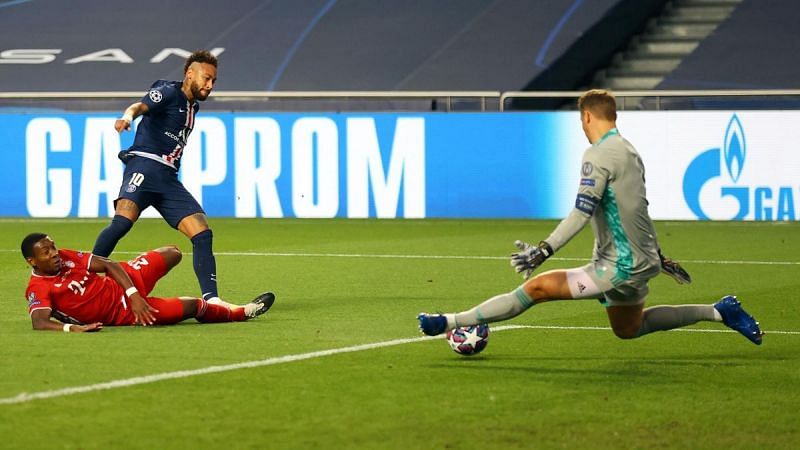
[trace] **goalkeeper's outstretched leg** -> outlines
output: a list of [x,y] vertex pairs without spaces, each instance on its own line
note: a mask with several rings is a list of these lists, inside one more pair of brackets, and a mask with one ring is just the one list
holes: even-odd
[[763,333],[757,321],[743,309],[734,296],[727,296],[713,304],[664,305],[644,308],[645,298],[648,292],[647,281],[633,281],[615,286],[611,281],[615,276],[598,276],[599,272],[608,275],[613,271],[593,263],[583,267],[567,270],[554,270],[535,276],[513,291],[495,296],[466,311],[456,313],[436,314],[420,313],[418,318],[420,330],[427,335],[437,335],[457,327],[504,321],[518,316],[537,304],[559,300],[601,299],[605,306],[610,326],[615,335],[622,339],[634,339],[656,331],[664,331],[687,326],[702,321],[720,322],[738,332],[757,345],[761,345]]

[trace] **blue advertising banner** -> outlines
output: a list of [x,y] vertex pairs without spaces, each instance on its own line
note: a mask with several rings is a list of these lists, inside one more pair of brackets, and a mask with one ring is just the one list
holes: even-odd
[[[559,198],[563,190],[554,174],[558,172],[558,128],[567,114],[573,127],[578,122],[575,113],[488,114],[307,114],[200,113],[189,141],[180,172],[181,180],[211,216],[242,217],[337,217],[360,218],[488,217],[549,218],[562,216],[570,206]],[[0,135],[4,143],[1,182],[0,215],[5,216],[34,217],[100,217],[113,215],[113,201],[120,189],[123,166],[116,154],[132,145],[133,131],[119,135],[113,128],[116,115],[67,113],[61,114],[0,114]]]
[[[578,186],[581,157],[588,145],[576,112],[499,113],[362,113],[358,114],[264,113],[200,113],[188,142],[180,170],[182,182],[212,217],[378,218],[562,218],[570,212]],[[645,165],[650,215],[655,219],[796,221],[800,214],[800,154],[795,150],[797,111],[622,111],[617,122],[621,134],[635,145]],[[133,131],[119,135],[113,128],[116,114],[39,113],[35,114],[0,114],[0,136],[4,145],[0,176],[0,216],[27,217],[105,217],[113,214],[113,202],[121,187],[123,167],[116,154],[132,145]],[[151,207],[142,216],[159,217]]]

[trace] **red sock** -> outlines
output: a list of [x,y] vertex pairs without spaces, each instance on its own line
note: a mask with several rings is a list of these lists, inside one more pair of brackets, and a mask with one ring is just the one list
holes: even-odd
[[202,323],[210,323],[233,322],[243,321],[247,320],[243,307],[231,309],[221,305],[208,304],[205,300],[198,299],[198,313],[196,317],[196,320]]

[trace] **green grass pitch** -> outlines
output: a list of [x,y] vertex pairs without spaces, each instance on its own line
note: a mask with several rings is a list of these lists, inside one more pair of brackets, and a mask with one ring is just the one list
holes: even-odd
[[[735,292],[767,332],[760,348],[718,324],[701,323],[686,331],[656,333],[637,340],[621,341],[608,329],[604,309],[595,301],[564,301],[537,306],[507,323],[534,327],[494,331],[485,352],[469,359],[453,353],[443,340],[418,340],[391,346],[324,355],[313,352],[419,337],[415,317],[420,311],[460,311],[498,293],[510,291],[522,282],[506,260],[516,238],[539,241],[557,224],[553,221],[469,220],[262,220],[212,219],[221,294],[230,301],[245,302],[263,290],[274,290],[278,300],[269,314],[247,323],[203,325],[190,321],[171,327],[107,328],[91,335],[32,331],[23,294],[30,273],[19,252],[19,241],[30,231],[48,232],[60,247],[89,249],[107,220],[2,220],[0,229],[0,448],[322,448],[499,448],[677,448],[796,448],[800,439],[797,410],[800,400],[800,224],[663,222],[656,224],[665,253],[683,262],[696,281],[684,287],[663,276],[652,280],[648,304],[711,303],[726,294]],[[118,247],[114,259],[130,259],[136,252],[175,243],[187,253],[181,265],[159,283],[154,295],[197,295],[188,240],[159,220],[141,220]],[[591,254],[591,234],[587,229],[545,265],[545,269],[582,265]],[[189,376],[99,390],[99,384],[181,371]],[[86,392],[8,403],[23,393],[35,394],[90,386]],[[270,361],[274,364],[209,373],[191,372],[250,361]]]

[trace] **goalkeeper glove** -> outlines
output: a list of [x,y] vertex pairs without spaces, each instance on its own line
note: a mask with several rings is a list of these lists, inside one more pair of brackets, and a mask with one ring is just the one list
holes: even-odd
[[517,240],[515,244],[520,251],[511,255],[511,264],[517,273],[523,273],[525,279],[529,278],[533,271],[538,267],[548,258],[554,253],[551,246],[547,242],[542,241],[536,246],[532,246],[531,244]]
[[692,281],[690,274],[684,269],[681,266],[678,262],[664,256],[659,247],[658,252],[661,264],[661,272],[672,277],[679,284],[690,284]]

